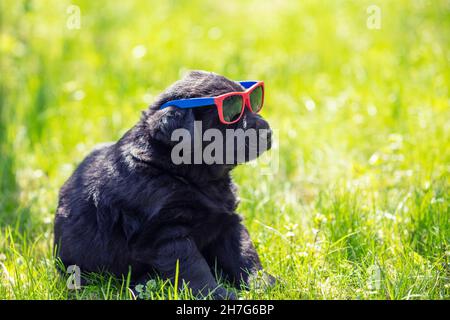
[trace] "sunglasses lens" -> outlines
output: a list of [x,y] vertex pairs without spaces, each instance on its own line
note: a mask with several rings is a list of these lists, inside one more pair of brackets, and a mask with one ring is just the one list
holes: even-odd
[[250,95],[250,99],[251,107],[253,112],[256,112],[260,110],[262,106],[263,96],[263,90],[261,86],[259,86],[253,90]]
[[238,95],[233,95],[228,97],[223,100],[223,117],[226,122],[231,122],[235,120],[241,114],[243,107],[243,100],[242,96]]

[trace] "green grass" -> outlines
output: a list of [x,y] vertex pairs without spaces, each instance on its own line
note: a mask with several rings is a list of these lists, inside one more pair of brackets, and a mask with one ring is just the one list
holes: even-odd
[[[239,207],[266,269],[281,279],[277,287],[240,292],[241,297],[251,299],[450,299],[450,212],[449,208],[450,130],[449,85],[450,2],[446,1],[311,1],[148,1],[72,1],[81,7],[81,30],[69,30],[66,26],[68,1],[1,1],[0,20],[0,299],[131,299],[126,280],[97,275],[91,285],[75,292],[66,289],[65,280],[58,277],[52,256],[53,220],[59,188],[96,143],[117,139],[138,120],[140,113],[159,93],[188,69],[203,69],[223,74],[232,79],[263,79],[266,83],[266,104],[263,113],[277,132],[278,146],[269,154],[280,160],[268,173],[248,164],[235,170],[234,177],[240,187],[241,203]],[[144,297],[151,298],[189,298],[188,289],[176,294],[168,283],[158,280],[141,290]],[[366,7],[377,4],[382,10],[381,30],[366,28]]]

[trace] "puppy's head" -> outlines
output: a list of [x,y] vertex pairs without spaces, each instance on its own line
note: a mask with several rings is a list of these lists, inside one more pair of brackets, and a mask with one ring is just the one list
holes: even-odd
[[245,90],[238,82],[232,81],[220,75],[214,73],[201,71],[192,71],[182,79],[176,82],[158,97],[156,101],[144,114],[144,120],[150,130],[151,137],[160,144],[165,146],[172,151],[176,148],[181,149],[179,143],[190,144],[190,148],[185,148],[171,153],[182,157],[185,164],[188,159],[190,164],[199,164],[199,158],[202,164],[233,166],[241,162],[252,160],[271,147],[271,131],[268,123],[258,114],[252,112],[246,107],[242,118],[236,123],[227,125],[220,122],[217,109],[215,105],[185,109],[170,107],[160,110],[161,105],[168,101],[182,99],[206,97],[212,97],[231,92],[240,92]]

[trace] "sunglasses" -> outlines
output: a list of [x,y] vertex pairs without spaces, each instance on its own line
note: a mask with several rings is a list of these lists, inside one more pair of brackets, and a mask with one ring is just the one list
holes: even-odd
[[230,92],[214,97],[183,99],[169,101],[163,104],[160,108],[161,109],[171,106],[179,108],[188,108],[203,107],[215,105],[217,109],[220,121],[224,124],[232,124],[237,122],[242,118],[246,105],[250,111],[257,113],[261,110],[264,100],[264,81],[238,81],[246,90],[242,92]]

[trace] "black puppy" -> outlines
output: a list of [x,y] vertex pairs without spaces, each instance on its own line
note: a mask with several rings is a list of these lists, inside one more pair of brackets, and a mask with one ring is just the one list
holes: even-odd
[[133,281],[144,282],[155,273],[164,278],[174,279],[177,260],[179,261],[179,277],[187,283],[194,293],[207,294],[211,291],[215,298],[235,298],[232,294],[217,285],[212,269],[218,268],[226,279],[237,285],[241,283],[248,284],[253,275],[263,268],[239,215],[234,212],[238,203],[235,186],[230,178],[230,172],[236,164],[174,164],[170,157],[174,143],[171,138],[173,130],[183,128],[192,132],[195,121],[201,121],[203,129],[216,128],[223,132],[227,129],[268,129],[265,138],[270,149],[270,129],[268,123],[260,116],[247,110],[240,121],[231,125],[224,125],[219,121],[216,108],[210,107],[180,109],[173,107],[160,110],[162,104],[171,100],[187,98],[216,96],[227,92],[244,90],[240,84],[213,73],[194,71],[167,89],[143,114],[139,122],[116,143],[95,150],[88,155],[61,189],[55,223],[55,244],[58,255],[65,266],[76,265],[84,272],[107,271],[117,275],[127,274],[131,266]]

